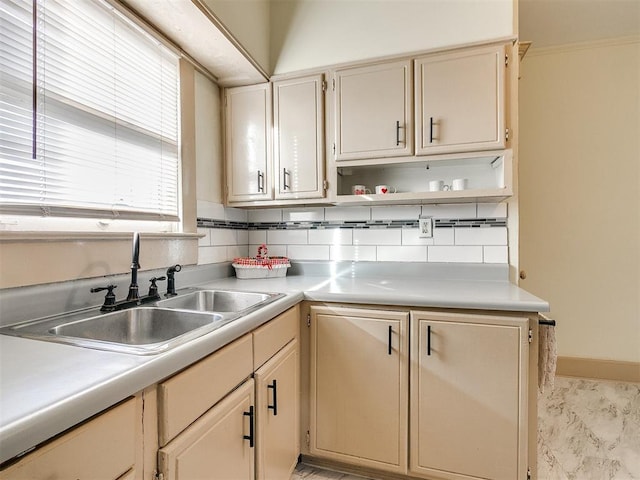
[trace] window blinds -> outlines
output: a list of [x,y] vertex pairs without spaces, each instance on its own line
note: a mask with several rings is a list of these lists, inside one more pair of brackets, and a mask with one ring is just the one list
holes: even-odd
[[176,55],[132,24],[111,7],[96,0],[37,0],[32,4],[31,0],[0,0],[2,11],[2,47],[0,58],[2,72],[1,134],[0,201],[3,211],[96,217],[149,218],[178,219],[179,194],[178,131],[178,67]]

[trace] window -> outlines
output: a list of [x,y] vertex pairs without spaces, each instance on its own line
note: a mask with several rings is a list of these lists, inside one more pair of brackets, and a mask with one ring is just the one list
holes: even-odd
[[0,214],[177,221],[179,217],[179,87],[178,58],[173,52],[131,22],[111,6],[98,0],[0,0]]

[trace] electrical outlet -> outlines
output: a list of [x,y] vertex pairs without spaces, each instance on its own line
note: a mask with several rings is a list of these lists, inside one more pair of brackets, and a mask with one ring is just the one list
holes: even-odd
[[419,238],[433,238],[433,221],[431,217],[425,218],[419,218]]

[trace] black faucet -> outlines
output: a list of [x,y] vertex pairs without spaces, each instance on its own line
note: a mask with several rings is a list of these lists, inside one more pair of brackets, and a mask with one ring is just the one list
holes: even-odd
[[137,272],[140,267],[139,260],[140,240],[138,232],[134,232],[133,235],[132,263],[131,266],[131,281],[127,298],[128,301],[139,300],[139,294],[137,280]]
[[167,273],[167,291],[165,294],[166,297],[176,296],[177,294],[175,288],[175,273],[181,271],[181,265],[177,264],[168,268]]

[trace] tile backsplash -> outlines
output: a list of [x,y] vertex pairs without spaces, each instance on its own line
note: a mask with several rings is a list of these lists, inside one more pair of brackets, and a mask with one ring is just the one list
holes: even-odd
[[[272,256],[286,256],[293,260],[324,260],[467,263],[508,264],[507,205],[503,203],[495,204],[460,204],[408,206],[339,207],[286,208],[245,210],[198,200],[198,232],[205,236],[199,240],[199,264],[205,264],[230,261],[239,256],[255,256],[259,245],[265,242]],[[421,215],[434,218],[433,238],[418,237],[418,219]]]

